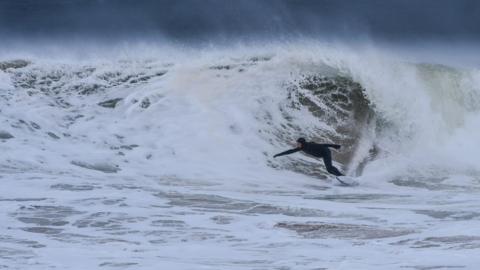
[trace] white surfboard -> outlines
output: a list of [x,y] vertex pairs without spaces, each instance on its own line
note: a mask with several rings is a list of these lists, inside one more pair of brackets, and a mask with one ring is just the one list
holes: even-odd
[[359,182],[356,181],[354,177],[346,176],[339,176],[335,177],[340,184],[344,186],[355,186],[359,185]]

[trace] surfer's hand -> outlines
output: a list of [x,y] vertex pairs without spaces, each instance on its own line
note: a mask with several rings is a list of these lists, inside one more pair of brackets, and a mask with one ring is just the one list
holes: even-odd
[[334,148],[338,150],[339,149],[341,148],[341,145],[335,145]]
[[279,155],[277,154],[272,157],[275,158]]

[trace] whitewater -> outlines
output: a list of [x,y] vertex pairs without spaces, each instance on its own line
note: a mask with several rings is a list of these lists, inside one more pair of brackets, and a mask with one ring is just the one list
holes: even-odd
[[[407,59],[371,48],[354,49],[310,43],[252,46],[185,48],[170,46],[129,46],[107,50],[51,50],[45,53],[4,50],[0,55],[0,220],[0,268],[9,269],[397,269],[476,269],[479,264],[480,232],[480,72],[479,68]],[[273,154],[292,148],[298,136],[321,143],[339,143],[343,148],[333,152],[334,164],[361,183],[355,187],[342,187],[325,171],[322,161],[300,154],[274,159]]]

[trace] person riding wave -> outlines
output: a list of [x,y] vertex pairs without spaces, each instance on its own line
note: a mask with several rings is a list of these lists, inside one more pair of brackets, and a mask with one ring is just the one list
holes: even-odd
[[319,144],[312,142],[308,142],[303,138],[299,138],[297,141],[297,147],[280,153],[273,156],[275,158],[281,156],[291,154],[300,151],[302,151],[307,154],[315,157],[322,158],[324,162],[326,168],[329,173],[338,176],[344,176],[337,168],[332,165],[332,161],[331,152],[329,147],[337,149],[340,149],[341,145],[333,144]]

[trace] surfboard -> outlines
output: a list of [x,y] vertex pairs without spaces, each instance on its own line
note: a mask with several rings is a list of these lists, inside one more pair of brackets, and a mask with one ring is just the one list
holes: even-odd
[[340,184],[344,186],[356,186],[360,184],[352,177],[346,176],[345,176],[337,176],[335,177]]

